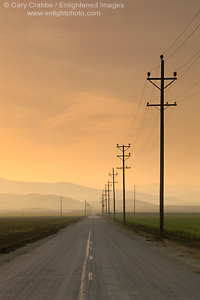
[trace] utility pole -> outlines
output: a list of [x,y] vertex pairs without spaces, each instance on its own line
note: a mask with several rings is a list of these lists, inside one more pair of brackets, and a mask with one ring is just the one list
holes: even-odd
[[102,207],[102,215],[104,215],[104,205],[105,207],[104,202],[104,189],[103,192],[101,196],[102,196],[102,201],[101,199]]
[[87,211],[86,207],[89,206],[89,205],[85,199],[85,217],[87,212]]
[[105,186],[105,191],[104,189],[105,193],[105,198],[104,196],[105,200],[106,212],[106,218],[107,216],[107,210],[108,212],[107,205],[107,193],[106,184]]
[[[165,78],[164,75],[164,62],[163,55],[160,56],[161,62],[161,77],[159,78],[150,78],[151,73],[149,71],[147,74],[148,78],[146,79],[148,80],[155,86],[160,90],[160,104],[151,104],[147,103],[147,107],[148,106],[160,107],[160,238],[164,238],[164,110],[170,106],[177,106],[177,105],[176,101],[174,104],[169,104],[168,102],[164,103],[164,90],[176,80],[177,80],[176,76],[177,74],[178,73],[174,72],[174,77],[172,78]],[[156,85],[153,81],[157,80],[161,81],[160,82],[160,87]],[[170,81],[169,83],[165,85],[165,81]]]
[[115,219],[115,183],[119,183],[117,182],[115,182],[115,178],[118,174],[119,173],[114,173],[114,169],[113,167],[113,172],[110,174],[109,172],[109,176],[111,176],[113,181],[112,180],[113,188],[113,207],[114,221]]
[[60,197],[60,212],[62,218],[62,197]]
[[117,148],[121,150],[123,154],[121,155],[117,155],[117,157],[121,159],[123,163],[123,166],[121,167],[116,168],[118,169],[122,169],[123,171],[123,221],[125,225],[125,169],[130,169],[130,167],[125,166],[125,161],[130,157],[130,153],[127,155],[125,155],[125,152],[130,148],[130,144],[127,146],[123,146],[125,145],[119,146],[117,143]]
[[136,211],[135,208],[135,206],[136,202],[135,204],[136,200],[136,191],[137,187],[138,186],[134,185],[134,216]]
[[107,194],[108,198],[107,196],[108,204],[108,216],[110,219],[110,186],[111,184],[108,180],[108,184],[106,186],[108,187],[107,192]]

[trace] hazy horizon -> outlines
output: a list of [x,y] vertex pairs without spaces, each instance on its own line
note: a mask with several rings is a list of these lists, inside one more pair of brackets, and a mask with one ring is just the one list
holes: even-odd
[[[50,183],[38,182],[29,182],[11,181],[0,178],[0,205],[6,205],[6,200],[10,203],[11,199],[16,196],[17,201],[21,201],[20,197],[36,198],[36,203],[38,200],[38,196],[41,200],[44,197],[48,204],[48,196],[50,203],[53,196],[58,202],[61,196],[72,200],[84,202],[85,200],[100,203],[102,196],[102,189],[97,189],[90,187],[67,182]],[[165,185],[165,205],[200,205],[200,185],[195,186],[189,185]],[[138,200],[158,205],[159,201],[159,185],[154,183],[155,184],[139,185],[136,186],[135,197]],[[116,199],[122,200],[122,189],[119,183],[115,185],[115,191]],[[127,185],[126,190],[126,200],[134,199],[134,187],[130,189]],[[111,186],[110,197],[112,203],[113,194]]]

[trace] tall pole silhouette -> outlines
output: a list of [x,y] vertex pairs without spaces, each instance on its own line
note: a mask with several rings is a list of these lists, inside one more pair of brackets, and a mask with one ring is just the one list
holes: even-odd
[[119,146],[117,143],[117,148],[121,150],[122,151],[122,155],[117,155],[117,157],[121,159],[123,163],[123,166],[121,167],[116,168],[118,169],[122,169],[123,171],[123,222],[125,225],[125,213],[126,215],[125,210],[125,169],[130,169],[130,167],[125,166],[125,161],[130,157],[130,153],[127,155],[125,155],[125,152],[130,148],[130,144],[127,146],[123,146],[125,145]]
[[[164,62],[163,55],[160,56],[161,62],[161,77],[159,78],[150,78],[151,73],[149,72],[147,73],[148,77],[147,80],[148,80],[155,86],[160,90],[160,104],[151,104],[147,103],[147,107],[148,106],[160,107],[160,238],[163,238],[164,234],[164,113],[165,107],[173,106],[177,106],[176,102],[173,104],[169,104],[168,102],[164,103],[164,90],[177,79],[176,77],[177,73],[175,71],[174,73],[174,77],[172,78],[165,78],[164,75]],[[161,81],[160,82],[160,87],[156,85],[153,81],[157,80]],[[165,81],[170,81],[166,86],[165,85]]]
[[105,191],[104,189],[105,193],[105,199],[104,197],[105,201],[106,212],[106,216],[107,218],[108,209],[107,205],[108,207],[107,203],[108,205],[107,200],[107,193],[106,184],[105,186]]
[[118,183],[116,182],[115,181],[115,177],[119,174],[114,172],[114,167],[112,170],[113,172],[112,173],[108,173],[110,174],[108,175],[112,177],[113,191],[113,215],[115,221],[115,183]]
[[60,214],[62,218],[62,197],[60,197]]
[[136,208],[136,191],[137,187],[138,186],[134,185],[134,214],[135,216]]
[[108,216],[110,219],[110,186],[111,184],[108,180],[108,184],[105,186],[107,186],[107,190],[105,191],[107,191],[107,195],[108,209]]
[[102,201],[101,199],[102,207],[102,215],[104,215],[104,205],[105,207],[104,202],[104,196],[105,198],[104,189],[103,192],[101,196],[102,196]]

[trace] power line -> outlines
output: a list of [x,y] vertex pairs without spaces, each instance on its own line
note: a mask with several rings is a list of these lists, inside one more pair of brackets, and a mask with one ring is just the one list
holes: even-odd
[[197,16],[199,14],[200,10],[199,10],[192,19],[183,31],[173,43],[162,53],[165,54],[168,50],[172,48],[174,44],[178,41],[188,28]]
[[140,135],[142,130],[145,123],[146,118],[148,113],[148,109],[146,108],[144,112],[144,114],[142,120],[140,124],[140,127],[137,134],[133,147],[135,147],[135,145]]
[[[181,37],[189,27],[200,12],[200,10],[198,10],[198,11],[186,27],[174,42],[163,52],[164,55],[167,51],[173,47],[171,46],[175,46],[174,45]],[[170,59],[187,41],[195,32],[199,27],[200,25],[200,23],[191,33],[183,42],[167,59],[166,60]],[[157,66],[151,70],[149,71],[151,72],[158,68],[160,66]]]
[[167,61],[168,60],[181,48],[189,39],[196,31],[200,26],[200,23],[192,32],[183,42],[170,56],[165,60]]
[[194,64],[200,57],[200,54],[196,59],[188,68],[180,77],[180,79],[183,77]]
[[[140,126],[138,132],[136,136],[136,138],[134,142],[133,148],[134,148],[140,136],[145,123],[147,117],[148,111],[147,107],[146,107],[143,115],[142,120],[140,124]],[[153,93],[154,93],[154,89],[152,87],[152,90],[150,98],[149,103],[152,101]],[[156,79],[158,75],[159,68],[158,66],[156,74]],[[158,98],[157,96],[156,99]]]
[[[175,100],[180,97],[181,97],[193,88],[200,83],[200,80],[191,87],[184,92],[180,95],[175,98]],[[178,102],[182,101],[184,100],[178,100]],[[199,92],[200,91],[196,92],[195,93],[195,94]]]
[[149,150],[147,155],[140,164],[136,165],[138,166],[142,165],[146,160],[149,156],[155,147],[159,140],[160,135],[159,134],[156,140],[151,149],[152,150]]
[[178,103],[187,99],[195,95],[200,92],[200,90],[198,91],[193,94],[182,99],[178,101]]
[[177,72],[180,70],[190,62],[200,51],[199,49],[198,51],[195,55],[191,56],[193,57],[188,60],[190,61],[188,61],[183,65],[179,68],[178,67]]
[[130,135],[136,120],[137,116],[138,115],[141,104],[144,94],[146,87],[147,82],[145,80],[145,84],[143,89],[142,96],[141,96],[139,104],[136,112],[135,117],[132,124],[129,132],[125,141],[129,138]]
[[[153,145],[149,151],[148,152],[148,153],[142,161],[141,163],[137,164],[137,166],[139,166],[143,164],[145,162],[152,152],[159,140],[160,135],[158,135]],[[170,118],[174,108],[173,106],[171,109],[171,111],[168,116],[166,120],[165,125],[166,127],[167,122],[168,124],[169,118]]]
[[137,162],[139,158],[140,158],[148,144],[158,124],[159,116],[160,115],[158,115],[152,128],[149,135],[145,141],[142,147],[141,147],[139,155],[136,157],[135,162]]

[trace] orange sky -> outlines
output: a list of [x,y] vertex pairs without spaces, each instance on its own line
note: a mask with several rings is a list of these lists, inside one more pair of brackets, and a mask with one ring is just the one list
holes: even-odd
[[[147,72],[152,70],[152,76],[160,75],[160,69],[156,68],[160,63],[160,55],[164,53],[165,65],[165,75],[171,77],[176,70],[178,81],[167,89],[165,100],[171,103],[177,100],[178,106],[174,108],[168,108],[165,113],[166,122],[165,133],[165,183],[173,184],[180,183],[199,184],[200,156],[199,119],[200,75],[199,28],[193,33],[200,21],[200,13],[194,18],[199,10],[199,0],[156,0],[152,1],[116,0],[108,3],[125,3],[125,9],[103,9],[101,17],[27,17],[28,9],[0,8],[1,43],[0,52],[1,61],[0,96],[1,107],[0,112],[0,135],[1,139],[0,156],[0,177],[12,180],[54,182],[65,181],[95,187],[103,188],[113,167],[121,166],[121,162],[117,157],[120,152],[115,145],[130,144],[131,157],[126,164],[132,167],[127,172],[127,185],[141,184],[159,182],[159,111],[152,107],[146,108],[146,102],[159,103],[159,91],[145,80]],[[190,22],[191,24],[176,43],[167,52],[166,50],[173,44]],[[121,181],[121,170],[117,181]],[[87,4],[95,2],[87,0]]]

